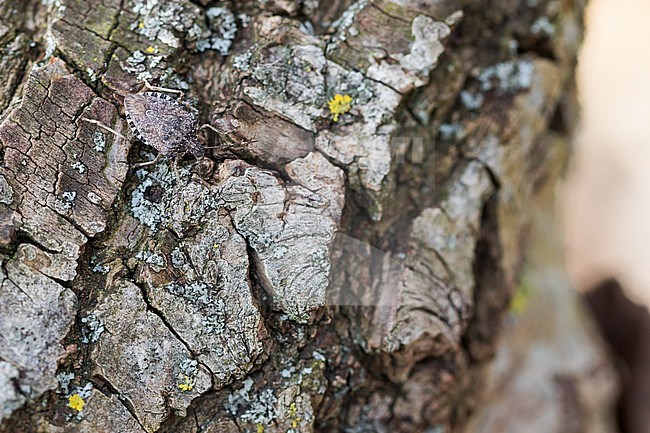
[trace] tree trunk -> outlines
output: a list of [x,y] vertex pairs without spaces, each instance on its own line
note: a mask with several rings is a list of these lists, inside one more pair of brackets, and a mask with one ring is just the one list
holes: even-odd
[[[520,278],[536,196],[555,185],[575,117],[573,77],[584,5],[580,0],[434,1],[394,0],[281,0],[225,2],[202,0],[28,0],[0,3],[0,89],[2,164],[0,171],[0,409],[1,431],[94,432],[296,432],[467,431],[488,425],[476,419],[497,398],[484,392],[498,346],[497,336]],[[161,133],[140,141],[124,119],[123,97],[139,91],[144,81],[186,91],[185,102],[221,133],[203,130],[190,133],[210,148],[197,164],[169,158],[142,168],[134,164],[154,158],[179,120],[152,109],[141,114]],[[603,394],[542,431],[585,431],[596,414],[606,409],[613,388],[606,360],[582,320],[565,331],[586,336],[587,361],[572,373],[560,366],[548,375],[563,410],[597,387]],[[527,420],[524,412],[507,415],[515,420]]]

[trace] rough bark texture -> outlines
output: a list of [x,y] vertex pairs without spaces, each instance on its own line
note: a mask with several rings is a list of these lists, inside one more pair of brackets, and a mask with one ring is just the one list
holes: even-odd
[[[0,175],[0,430],[58,432],[266,432],[497,431],[504,413],[525,424],[527,415],[493,404],[494,429],[484,427],[484,389],[495,353],[501,353],[496,338],[521,275],[529,226],[540,187],[554,185],[569,130],[563,125],[575,119],[570,99],[584,3],[572,0],[443,1],[377,0],[218,2],[203,0],[49,0],[0,3],[0,142],[3,148]],[[204,137],[215,149],[197,165],[163,162],[139,169],[131,163],[152,158],[152,150],[133,140],[124,140],[81,118],[94,119],[126,135],[122,99],[145,80],[184,90],[205,121],[224,131]],[[541,431],[587,431],[610,401],[612,381],[605,358],[584,320],[573,320],[550,339],[576,334],[587,349],[577,366],[557,366],[542,374],[562,402],[578,402]],[[338,94],[351,97],[349,111],[327,103]]]

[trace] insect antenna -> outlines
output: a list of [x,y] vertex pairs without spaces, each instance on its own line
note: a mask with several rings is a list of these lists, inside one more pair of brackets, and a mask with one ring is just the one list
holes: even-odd
[[98,120],[90,119],[85,117],[81,117],[81,121],[82,120],[89,123],[94,124],[101,128],[106,130],[123,139],[128,141],[129,140],[127,137],[111,128],[105,125],[99,121]]
[[144,80],[144,85],[148,90],[164,92],[173,93],[179,94],[178,98],[179,100],[183,98],[184,96],[184,92],[180,90],[167,88],[156,86],[151,85],[147,80]]

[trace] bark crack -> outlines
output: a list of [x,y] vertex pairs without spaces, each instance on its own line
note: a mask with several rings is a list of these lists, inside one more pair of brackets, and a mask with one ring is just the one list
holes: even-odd
[[178,341],[182,343],[188,351],[197,362],[200,365],[210,372],[211,383],[213,383],[214,374],[210,368],[201,361],[199,356],[194,352],[188,342],[178,333],[167,319],[163,312],[153,305],[148,296],[147,291],[143,284],[138,284],[144,301],[147,307],[147,310],[157,316]]

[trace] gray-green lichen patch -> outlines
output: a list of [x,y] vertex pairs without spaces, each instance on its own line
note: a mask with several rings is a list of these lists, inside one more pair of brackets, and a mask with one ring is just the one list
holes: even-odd
[[87,344],[96,342],[105,330],[105,326],[101,321],[94,313],[91,313],[86,316],[80,319],[81,327],[82,339],[82,343]]
[[250,74],[253,79],[244,86],[243,93],[252,99],[255,104],[269,111],[277,113],[291,120],[298,125],[310,131],[316,131],[316,121],[324,116],[323,109],[327,101],[325,78],[324,74],[327,66],[327,62],[321,47],[314,45],[318,41],[308,40],[304,44],[289,46],[274,46],[266,48],[255,46],[253,48]]
[[227,211],[211,210],[203,216],[198,230],[176,242],[161,239],[161,247],[166,248],[170,263],[164,271],[157,271],[155,266],[145,266],[136,275],[137,279],[150,282],[147,288],[148,298],[152,305],[163,314],[166,320],[203,364],[212,372],[215,388],[219,388],[234,379],[241,378],[263,360],[268,343],[268,336],[263,319],[254,300],[249,276],[249,263],[246,242],[234,228]]
[[[174,175],[170,170],[168,165],[159,165],[155,171],[139,170],[135,173],[141,181],[137,185],[131,194],[130,209],[133,216],[138,219],[140,223],[147,226],[151,231],[156,231],[161,223],[166,222],[169,217],[167,210],[168,197],[161,197],[154,199],[148,197],[149,193],[153,195],[153,187],[161,194],[170,194]],[[180,175],[187,175],[187,173],[183,173]]]
[[[262,431],[266,433],[313,432],[315,420],[315,402],[319,400],[326,389],[326,380],[324,376],[325,363],[319,359],[311,358],[285,362],[276,371],[267,372],[263,378],[257,377],[255,381],[251,376],[243,381],[241,387],[231,392],[224,404],[224,408],[227,414],[237,420],[237,424],[244,427],[249,431]],[[259,383],[273,383],[273,387],[260,386]]]
[[103,152],[106,146],[106,139],[104,133],[103,133],[99,131],[95,131],[93,135],[93,145],[94,145],[93,149],[98,152]]
[[447,123],[443,123],[438,127],[438,131],[442,140],[449,141],[461,141],[465,136],[465,132],[464,128],[462,124]]
[[529,88],[531,84],[534,70],[534,65],[531,60],[523,59],[512,60],[497,64],[483,69],[478,77],[481,90],[485,92],[495,89],[503,93],[515,93]]
[[461,91],[460,96],[461,103],[468,111],[477,111],[482,107],[486,99],[486,94],[492,91],[499,95],[512,94],[527,90],[531,86],[534,72],[534,63],[529,59],[515,59],[499,63],[482,69],[476,76],[478,83],[478,89]]
[[550,37],[554,36],[556,32],[556,28],[554,24],[550,21],[548,17],[544,16],[541,16],[532,24],[530,29],[533,34],[541,34]]
[[[189,284],[207,284],[206,290],[220,302],[231,301],[240,306],[242,314],[249,312],[250,298],[228,301],[229,292],[235,291],[243,296],[251,290],[245,276],[248,264],[242,239],[252,248],[256,271],[275,306],[295,320],[306,321],[310,312],[324,305],[326,288],[328,284],[330,247],[340,220],[344,199],[344,174],[317,152],[288,164],[286,169],[294,184],[285,185],[275,173],[237,161],[226,161],[220,166],[216,186],[190,180],[183,173],[177,179],[164,163],[148,174],[144,172],[131,197],[131,212],[143,224],[148,225],[167,256],[163,261],[183,272],[194,269],[185,282]],[[156,276],[159,270],[152,267],[142,279],[159,287],[168,285],[171,277]],[[170,245],[163,229],[172,230],[182,241],[178,244]],[[255,308],[251,307],[251,319],[242,321],[255,327],[259,320]],[[248,367],[259,352],[257,348],[251,358],[244,363],[243,352],[236,356]],[[232,275],[220,282],[206,275]],[[172,284],[176,296],[182,293],[182,285]],[[228,254],[234,267],[229,267],[221,254]],[[232,289],[222,288],[225,282],[233,284]],[[226,312],[233,308],[226,303]],[[258,348],[258,342],[248,346]],[[197,232],[196,227],[205,227]]]
[[106,331],[102,333],[93,350],[91,358],[95,366],[95,374],[105,379],[133,407],[134,413],[146,430],[152,432],[157,430],[165,418],[173,412],[183,416],[187,407],[193,399],[210,389],[212,385],[209,371],[200,366],[189,372],[186,363],[194,357],[167,327],[160,317],[148,310],[140,289],[132,283],[125,281],[113,281],[104,291],[102,300],[93,313],[104,325]]
[[368,0],[357,0],[348,7],[334,23],[332,23],[332,27],[337,29],[339,31],[333,37],[333,43],[335,47],[337,42],[343,42],[347,40],[347,34],[354,35],[358,34],[358,30],[352,27],[358,16],[370,3]]
[[71,386],[71,381],[75,379],[75,375],[76,374],[72,373],[61,372],[55,376],[59,384],[59,388],[56,390],[57,394],[62,394],[67,395],[69,394],[69,390]]
[[180,0],[129,0],[129,6],[132,12],[138,16],[130,23],[130,29],[150,41],[164,44],[170,48],[177,49],[184,45],[193,47],[200,52],[210,49],[218,51],[222,55],[227,55],[236,35],[237,25],[234,14],[226,6],[215,6],[208,8],[205,12],[192,2]]
[[234,416],[238,416],[241,420],[257,425],[265,425],[270,424],[275,420],[276,416],[275,404],[277,403],[277,398],[272,389],[268,388],[255,394],[251,395],[254,383],[253,379],[248,378],[242,382],[243,386],[229,395],[227,404],[225,408],[227,412]]
[[232,11],[226,7],[220,6],[214,6],[207,9],[206,14],[210,31],[197,41],[196,45],[196,49],[200,52],[210,49],[215,50],[223,56],[227,55],[235,38],[237,30],[237,24],[236,19]]
[[182,40],[176,35],[185,34],[195,39],[200,35],[202,30],[196,21],[200,13],[200,9],[195,5],[189,2],[172,0],[129,0],[130,10],[138,17],[130,23],[130,29],[150,41],[157,41],[173,48],[181,48]]
[[[325,375],[326,357],[315,350],[305,350],[299,355],[294,352],[297,347],[285,341],[283,345],[274,350],[269,361],[257,372],[251,374],[243,380],[220,392],[205,397],[204,404],[194,412],[194,417],[179,421],[173,427],[179,431],[186,432],[195,431],[197,425],[202,431],[285,433],[312,433],[315,428],[319,407],[328,388],[328,381]],[[307,328],[296,327],[297,334]]]
[[467,110],[471,111],[475,111],[479,110],[482,106],[484,102],[485,98],[483,94],[479,92],[475,93],[465,90],[464,90],[459,94],[461,103]]

